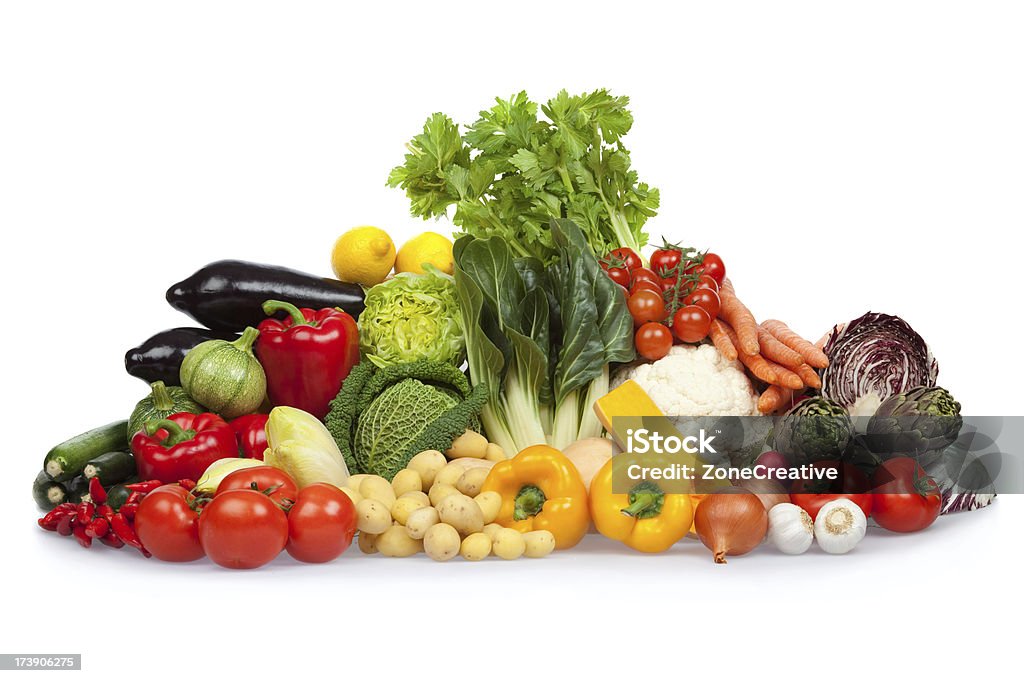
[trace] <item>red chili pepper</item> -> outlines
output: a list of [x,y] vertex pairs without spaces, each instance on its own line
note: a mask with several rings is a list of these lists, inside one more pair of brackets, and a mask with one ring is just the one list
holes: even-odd
[[182,479],[177,483],[180,487],[190,491],[196,487],[196,482],[191,479]]
[[104,544],[113,548],[122,548],[125,544],[112,530],[108,530],[107,534],[99,539]]
[[237,457],[238,449],[233,430],[223,419],[212,413],[193,414],[189,413],[177,413],[165,419],[146,422],[144,428],[132,438],[131,449],[135,457],[139,475],[147,479],[157,479],[165,483],[177,482],[182,479],[198,479],[211,464],[221,458]]
[[[125,504],[135,504],[140,501],[144,494],[137,492],[132,492],[126,500]],[[123,509],[124,505],[121,506]]]
[[289,303],[269,299],[263,305],[263,310],[269,316],[282,310],[288,314],[284,321],[269,317],[258,325],[259,335],[254,351],[266,372],[268,397],[273,406],[285,405],[299,408],[321,419],[327,415],[330,401],[335,398],[349,372],[359,361],[358,327],[355,320],[345,312],[332,308],[316,310],[306,308],[300,309]]
[[107,520],[102,517],[95,517],[85,528],[85,534],[91,538],[101,538],[105,536],[109,530],[109,524]]
[[77,513],[76,522],[80,525],[87,525],[92,519],[95,512],[95,507],[92,503],[82,501],[77,508]]
[[[134,494],[145,494],[165,484],[158,479],[149,480],[125,485],[126,488]],[[129,499],[132,498],[130,494]]]
[[121,513],[115,513],[110,522],[110,526],[114,533],[125,543],[142,551],[145,556],[149,557],[151,555],[145,549],[141,542],[138,538],[133,528]]
[[78,541],[80,545],[86,548],[92,547],[91,546],[93,538],[86,534],[86,525],[76,523],[72,525],[72,533]]
[[70,536],[72,533],[72,528],[75,518],[75,514],[66,514],[58,519],[55,531],[62,536]]
[[101,517],[105,519],[109,522],[110,517],[114,514],[113,508],[109,505],[104,504],[102,505],[98,505],[95,512],[96,516]]
[[244,458],[264,459],[264,454],[268,446],[266,431],[266,424],[269,416],[265,414],[251,414],[241,416],[230,421],[229,424],[235,433],[239,446],[239,455]]
[[89,481],[89,494],[91,499],[94,504],[99,505],[104,504],[107,499],[107,492],[103,487],[98,477],[92,477]]
[[55,509],[49,512],[45,515],[37,520],[40,527],[48,531],[56,531],[58,521],[62,513]]
[[138,507],[138,503],[125,503],[119,510],[120,514],[127,520],[133,520],[137,511]]

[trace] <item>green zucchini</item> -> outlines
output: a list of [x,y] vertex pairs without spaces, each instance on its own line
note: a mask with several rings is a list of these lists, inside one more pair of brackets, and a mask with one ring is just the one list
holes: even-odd
[[124,481],[137,473],[134,456],[130,452],[122,451],[112,451],[90,459],[85,465],[81,474],[87,478],[98,477],[104,487]]
[[107,452],[129,450],[126,436],[127,420],[121,420],[83,433],[53,447],[44,458],[43,468],[53,478],[59,482],[66,482],[79,475],[88,461]]
[[125,503],[131,494],[130,490],[126,488],[126,483],[116,484],[107,491],[107,502],[116,512]]
[[89,492],[89,479],[83,475],[79,475],[66,485],[67,491],[68,501],[73,503],[88,502],[92,502]]
[[266,396],[266,378],[263,368],[252,352],[252,347],[259,333],[255,328],[248,327],[237,341],[212,340],[201,343],[187,353],[179,371],[182,386],[193,399],[228,420],[257,411]]
[[193,400],[183,388],[178,386],[166,386],[161,380],[151,383],[151,391],[150,395],[138,402],[128,421],[127,436],[129,440],[141,429],[146,421],[163,419],[173,414],[184,412],[198,414],[206,411],[202,405]]
[[50,510],[62,503],[67,499],[67,491],[64,485],[59,482],[55,481],[47,474],[45,470],[41,470],[34,480],[33,487],[33,496],[35,501],[39,507],[45,510]]

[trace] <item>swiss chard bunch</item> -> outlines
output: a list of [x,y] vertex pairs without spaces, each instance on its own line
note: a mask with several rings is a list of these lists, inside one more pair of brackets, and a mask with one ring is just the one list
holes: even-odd
[[520,257],[536,257],[546,264],[553,262],[558,247],[548,226],[551,219],[567,218],[579,226],[592,249],[600,255],[620,246],[639,250],[648,241],[643,226],[659,207],[659,191],[640,181],[621,138],[631,129],[633,118],[627,109],[628,97],[616,97],[603,89],[572,97],[564,90],[539,108],[522,92],[505,100],[501,98],[461,135],[457,124],[440,112],[430,116],[422,132],[410,141],[404,164],[392,169],[387,185],[404,189],[411,202],[411,213],[425,218],[444,216],[454,204],[453,222],[466,234],[478,237],[503,237]]

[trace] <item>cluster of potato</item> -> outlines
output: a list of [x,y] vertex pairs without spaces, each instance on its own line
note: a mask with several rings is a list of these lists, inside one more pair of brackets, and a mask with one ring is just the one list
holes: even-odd
[[359,474],[351,476],[345,489],[356,505],[359,548],[365,553],[377,553],[391,557],[408,557],[423,551],[435,561],[447,561],[459,555],[470,561],[482,560],[492,554],[503,559],[546,556],[554,549],[555,539],[551,533],[543,530],[524,533],[494,523],[502,503],[500,495],[492,491],[482,493],[481,489],[493,463],[506,458],[501,449],[478,434],[467,432],[444,454],[438,451],[425,451],[418,454],[389,482],[381,476]]

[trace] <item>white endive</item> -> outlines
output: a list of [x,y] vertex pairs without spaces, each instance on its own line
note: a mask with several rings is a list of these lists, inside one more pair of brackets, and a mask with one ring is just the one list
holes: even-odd
[[271,410],[266,427],[268,446],[264,458],[265,463],[283,470],[293,478],[300,488],[316,482],[330,483],[340,487],[345,485],[350,475],[342,455],[329,431],[315,416],[296,408],[281,406]]
[[195,491],[203,495],[213,496],[221,482],[230,474],[238,470],[264,465],[264,462],[253,458],[222,458],[212,463],[204,472],[196,484]]

